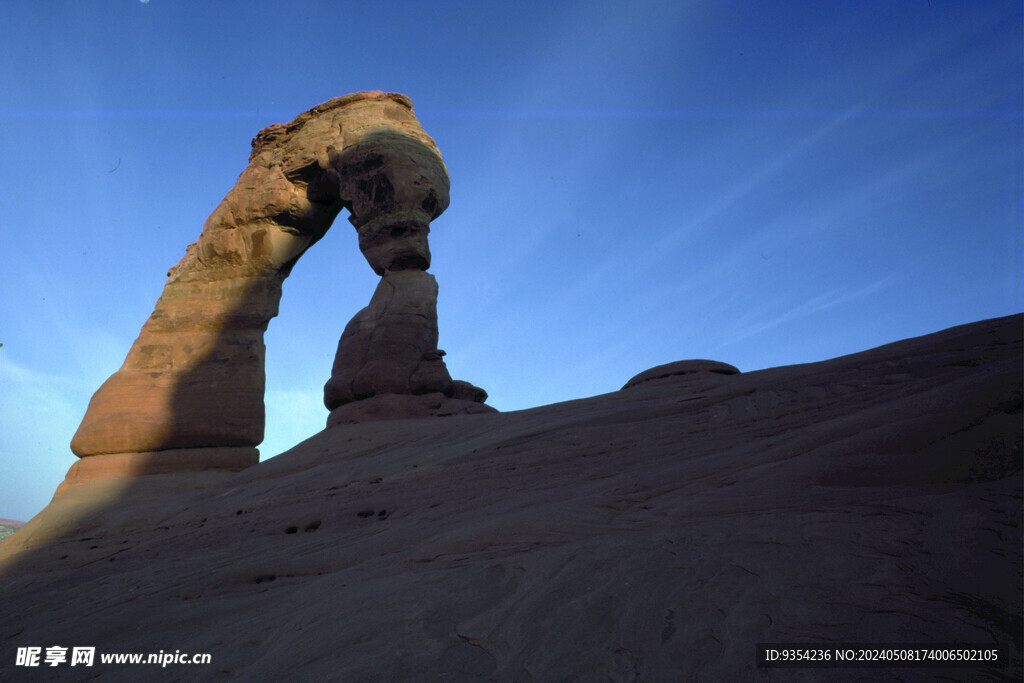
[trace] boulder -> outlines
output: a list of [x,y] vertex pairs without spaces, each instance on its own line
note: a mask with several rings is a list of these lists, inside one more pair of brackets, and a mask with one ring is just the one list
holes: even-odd
[[453,387],[452,397],[456,399],[472,401],[478,403],[483,403],[487,400],[488,396],[487,392],[483,389],[463,380],[454,380]]
[[444,352],[437,349],[438,337],[436,306],[438,288],[433,276],[421,270],[402,270],[386,273],[378,285],[369,305],[361,311],[348,323],[340,340],[330,379],[325,386],[325,404],[329,411],[353,400],[365,399],[382,393],[399,394],[453,393],[453,383],[442,359]]

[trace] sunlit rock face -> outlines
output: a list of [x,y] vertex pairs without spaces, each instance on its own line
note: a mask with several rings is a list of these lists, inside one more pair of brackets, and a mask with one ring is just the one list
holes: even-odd
[[[323,237],[342,208],[348,208],[364,254],[375,272],[406,281],[397,271],[413,268],[422,282],[410,294],[398,296],[381,331],[359,338],[376,341],[409,311],[401,307],[414,298],[427,315],[417,332],[397,332],[401,338],[417,338],[409,353],[435,352],[436,342],[436,284],[424,272],[431,260],[426,240],[430,222],[448,207],[448,174],[434,142],[422,129],[406,96],[375,91],[352,94],[325,102],[286,124],[275,124],[261,131],[253,141],[249,163],[179,263],[170,269],[164,290],[122,365],[96,392],[70,446],[79,457],[219,448],[217,458],[179,458],[183,469],[194,469],[196,462],[222,469],[237,469],[256,463],[264,431],[264,330],[277,312],[284,280],[303,253]],[[451,392],[451,380],[442,362],[403,356],[398,364],[415,366],[403,383],[395,385],[395,372],[381,371],[381,353],[363,354],[370,366],[362,376],[386,378],[379,387],[369,380],[371,395],[392,390]]]

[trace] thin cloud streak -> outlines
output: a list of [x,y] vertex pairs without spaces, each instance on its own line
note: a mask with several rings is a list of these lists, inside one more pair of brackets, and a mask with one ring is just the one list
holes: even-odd
[[[837,307],[845,305],[888,288],[896,279],[896,275],[890,274],[851,292],[847,286],[839,287],[818,295],[794,307],[790,307],[785,313],[759,322],[746,323],[741,321],[736,324],[740,329],[729,335],[729,341],[712,348],[713,352],[750,337],[761,334],[769,330],[798,319],[816,315]],[[752,315],[748,314],[745,319],[760,317],[760,313]],[[775,308],[779,304],[775,304],[767,308]]]
[[[713,199],[698,215],[671,231],[663,238],[647,249],[640,260],[652,267],[672,257],[683,240],[725,212],[756,189],[794,163],[829,136],[856,116],[863,109],[863,105],[858,105],[842,112],[795,143],[787,151],[748,175]],[[584,292],[592,290],[596,284],[607,280],[621,268],[621,258],[617,255],[604,261],[600,266],[590,269],[586,277],[552,300],[551,307],[562,308],[578,300]]]

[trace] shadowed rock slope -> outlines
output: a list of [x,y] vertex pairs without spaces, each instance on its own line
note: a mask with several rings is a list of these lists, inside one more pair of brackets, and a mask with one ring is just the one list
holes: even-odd
[[[73,485],[0,548],[0,679],[27,673],[14,665],[17,646],[95,645],[98,652],[210,652],[212,665],[170,666],[160,673],[170,679],[246,679],[595,681],[922,679],[942,670],[758,670],[754,663],[757,642],[970,642],[1008,645],[1012,660],[999,667],[944,672],[957,678],[1020,679],[1022,634],[1021,315],[971,324],[829,361],[740,374],[692,373],[657,378],[605,395],[517,412],[363,423],[329,428],[281,455],[239,473],[167,474]],[[133,680],[151,671],[98,664],[87,673],[103,680]],[[44,673],[81,676],[67,666]]]

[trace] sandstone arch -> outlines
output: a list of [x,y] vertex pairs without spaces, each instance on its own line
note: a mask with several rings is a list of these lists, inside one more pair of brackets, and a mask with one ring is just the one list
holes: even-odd
[[[422,130],[407,96],[373,90],[331,99],[285,124],[274,124],[255,136],[247,169],[205,223],[199,237],[170,271],[163,291],[122,366],[95,392],[70,447],[81,458],[68,477],[88,478],[81,467],[87,460],[93,473],[130,469],[133,473],[213,468],[238,469],[256,463],[264,429],[264,331],[278,310],[282,283],[302,254],[324,235],[342,208],[349,209],[365,258],[382,279],[429,280],[428,224],[448,207],[449,178],[435,142]],[[440,393],[442,403],[458,397],[459,383],[453,383],[436,349],[419,348],[432,344],[428,320],[414,352],[428,355],[423,366],[433,372],[431,382],[403,386],[407,394]],[[433,326],[432,346],[436,346],[436,284],[433,299],[419,302]],[[378,391],[364,388],[353,400],[403,392],[394,382]],[[421,272],[420,277],[395,275],[404,270]],[[488,411],[478,395],[474,405]]]

